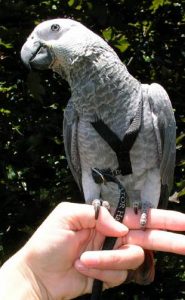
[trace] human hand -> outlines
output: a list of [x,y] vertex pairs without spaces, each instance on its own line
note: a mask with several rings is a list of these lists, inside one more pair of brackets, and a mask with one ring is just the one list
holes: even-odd
[[185,214],[179,212],[167,210],[159,209],[149,209],[146,230],[141,230],[140,226],[139,221],[140,216],[135,214],[132,208],[128,208],[124,218],[124,224],[129,228],[129,232],[124,239],[123,236],[123,243],[128,244],[132,244],[137,245],[145,249],[149,250],[169,252],[179,254],[185,255],[185,234],[176,234],[168,231],[185,232]]
[[[127,259],[127,249],[129,254],[130,248],[132,245],[136,245],[146,250],[162,251],[185,255],[185,235],[168,231],[166,230],[177,231],[185,231],[185,214],[174,211],[158,209],[149,209],[147,223],[145,230],[141,229],[140,222],[140,214],[135,214],[132,208],[127,208],[123,222],[129,229],[129,233],[118,239],[113,250],[109,251],[90,251],[83,253],[79,261],[79,271],[85,275],[91,277],[96,277],[95,273],[97,268],[101,268],[105,273],[106,269],[119,270],[124,267]],[[138,259],[139,257],[139,251],[138,253]]]
[[[50,294],[52,299],[72,299],[80,295],[91,292],[93,279],[83,275],[79,271],[82,267],[79,262],[79,259],[83,253],[89,250],[97,250],[101,248],[105,236],[113,236],[120,237],[128,233],[128,229],[124,225],[119,223],[113,219],[109,212],[104,208],[101,209],[99,216],[98,221],[94,219],[94,209],[92,206],[83,204],[60,203],[37,230],[25,246],[22,252],[24,257],[24,261],[39,281],[46,291],[49,296]],[[97,269],[93,271],[93,276],[104,281],[107,288],[118,284],[124,281],[127,276],[127,269],[137,268],[143,262],[143,251],[140,247],[132,246],[129,252],[125,253],[125,262],[120,270],[113,271],[106,269],[106,271]]]
[[[139,229],[139,216],[135,215],[132,209],[127,209],[125,214],[124,223],[130,228],[129,233],[126,227],[115,221],[105,209],[101,208],[98,220],[94,220],[94,210],[92,206],[81,204],[62,203],[58,205],[35,233],[25,246],[15,255],[14,260],[18,257],[22,266],[21,270],[24,274],[25,265],[29,270],[27,280],[33,281],[35,289],[35,283],[40,290],[41,296],[37,299],[71,299],[83,294],[91,292],[93,277],[104,281],[104,288],[112,287],[121,283],[127,278],[127,269],[135,269],[143,262],[144,256],[143,249],[158,250],[185,254],[185,237],[182,235],[168,232],[164,232],[159,229],[170,230],[185,230],[185,216],[181,213],[152,209],[150,211],[147,226],[149,228],[144,231]],[[105,236],[115,236],[119,237],[115,246],[115,250],[107,251],[95,251],[101,248]]]

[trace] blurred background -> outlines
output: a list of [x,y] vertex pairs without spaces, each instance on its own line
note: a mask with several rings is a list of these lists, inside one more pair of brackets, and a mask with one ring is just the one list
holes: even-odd
[[[0,264],[24,244],[35,229],[55,206],[62,200],[84,202],[68,168],[64,152],[62,126],[63,110],[70,96],[69,86],[55,74],[49,71],[41,72],[28,72],[20,59],[20,51],[24,42],[35,26],[43,20],[60,17],[68,17],[79,21],[104,38],[114,49],[122,60],[127,66],[130,73],[143,83],[158,82],[167,90],[174,108],[177,124],[177,158],[173,194],[169,203],[169,209],[185,212],[185,157],[184,153],[185,137],[185,12],[185,1],[166,0],[114,0],[110,1],[102,0],[52,0],[48,1],[20,0],[0,0]],[[141,287],[134,284],[123,285],[104,293],[104,299],[185,299],[185,261],[183,257],[166,253],[156,253],[156,278],[154,283],[146,287]],[[90,299],[87,295],[78,299]]]

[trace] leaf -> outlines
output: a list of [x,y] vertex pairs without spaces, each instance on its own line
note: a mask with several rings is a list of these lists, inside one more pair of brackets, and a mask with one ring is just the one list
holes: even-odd
[[185,188],[184,188],[178,193],[178,197],[180,197],[185,196]]
[[18,86],[14,85],[8,87],[4,87],[5,82],[0,82],[0,92],[5,93],[10,91],[14,89],[17,89],[15,88]]
[[3,115],[7,115],[8,117],[11,113],[11,111],[3,108],[0,108],[0,113]]
[[56,5],[52,5],[52,10],[57,10],[57,6]]
[[12,130],[16,131],[19,135],[23,135],[23,133],[21,133],[20,129],[20,125],[16,125],[18,126],[15,125],[13,127],[12,125]]
[[177,166],[181,167],[185,167],[185,160],[181,160],[181,161],[177,163]]
[[116,45],[114,46],[117,48],[122,52],[125,52],[130,45],[128,41],[127,40],[126,36],[122,35],[124,36],[120,36],[122,37],[118,40]]
[[128,41],[126,36],[116,32],[114,28],[109,27],[102,31],[102,35],[103,37],[107,42],[112,41],[114,42],[114,46],[120,50],[122,52],[126,51],[127,49],[130,45]]
[[185,137],[185,133],[182,133],[181,135],[177,137],[176,142],[177,145],[179,145]]
[[68,3],[69,7],[75,6],[76,11],[77,10],[81,10],[82,6],[82,1],[81,0],[75,1],[77,0],[69,0]]
[[17,174],[14,170],[12,166],[13,165],[8,165],[7,167],[6,165],[7,177],[9,180],[14,180],[17,176]]
[[74,5],[75,1],[76,0],[69,0],[68,3],[68,4],[70,7]]
[[148,8],[151,10],[155,13],[157,9],[161,6],[162,6],[172,3],[170,1],[166,0],[153,0],[152,3],[152,5]]
[[13,48],[13,45],[10,43],[3,42],[1,38],[0,41],[0,46],[3,46],[7,49]]
[[185,180],[181,180],[181,181],[176,183],[176,184],[179,190],[180,189],[182,190],[185,189]]
[[112,39],[113,35],[113,31],[111,27],[110,27],[108,28],[107,28],[104,30],[102,32],[103,37],[106,41],[110,41]]

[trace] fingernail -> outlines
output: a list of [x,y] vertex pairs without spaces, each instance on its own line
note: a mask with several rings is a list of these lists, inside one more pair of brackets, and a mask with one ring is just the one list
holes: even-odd
[[77,270],[80,271],[87,271],[88,269],[80,260],[76,260],[78,261],[75,261],[75,265],[74,265]]

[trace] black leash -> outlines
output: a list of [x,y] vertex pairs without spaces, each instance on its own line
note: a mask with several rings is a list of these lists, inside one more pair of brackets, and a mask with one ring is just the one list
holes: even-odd
[[[126,205],[128,200],[128,196],[125,189],[118,179],[115,176],[122,172],[119,170],[112,171],[111,169],[106,169],[100,170],[96,168],[92,168],[92,175],[95,182],[99,184],[107,182],[113,182],[117,184],[120,192],[120,195],[118,204],[114,214],[114,217],[117,221],[122,222],[125,213]],[[91,300],[99,300],[101,299],[103,283],[102,281],[95,279],[93,283],[92,291]],[[114,246],[117,238],[115,237],[106,237],[103,245],[102,250],[108,250],[113,249]]]

